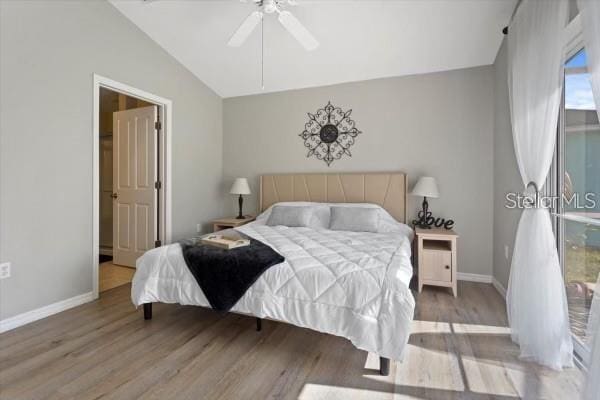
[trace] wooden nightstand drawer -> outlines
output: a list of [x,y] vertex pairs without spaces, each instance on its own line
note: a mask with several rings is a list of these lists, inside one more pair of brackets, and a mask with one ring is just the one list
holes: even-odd
[[423,269],[423,279],[428,280],[452,283],[452,251],[434,250],[430,250],[424,249],[423,254],[423,258],[421,266]]

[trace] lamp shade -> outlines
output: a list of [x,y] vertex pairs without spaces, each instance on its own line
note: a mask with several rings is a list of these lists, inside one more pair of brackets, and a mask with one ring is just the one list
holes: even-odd
[[435,178],[431,177],[421,177],[413,188],[411,195],[423,197],[437,198],[439,197],[439,193],[437,185]]
[[230,194],[243,195],[247,195],[251,194],[251,192],[246,178],[236,178],[230,190]]

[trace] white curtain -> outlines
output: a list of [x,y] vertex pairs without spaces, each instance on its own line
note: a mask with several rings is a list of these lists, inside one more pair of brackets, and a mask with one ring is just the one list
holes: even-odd
[[[533,181],[541,191],[552,161],[561,99],[563,57],[563,34],[567,19],[568,1],[550,1],[522,0],[508,31],[508,81],[510,106],[515,152],[524,187]],[[536,362],[556,370],[573,365],[572,354],[573,347],[569,323],[566,294],[549,213],[546,208],[524,209],[517,230],[507,296],[507,309],[512,338],[520,347],[522,359]]]
[[[586,49],[588,68],[592,83],[592,89],[599,118],[600,120],[600,1],[596,0],[578,0],[578,6],[583,28],[584,44]],[[584,394],[584,399],[589,400],[600,400],[600,275],[596,287],[596,293],[592,301],[592,305],[588,322],[587,331],[588,344],[591,349],[591,355],[587,382]]]

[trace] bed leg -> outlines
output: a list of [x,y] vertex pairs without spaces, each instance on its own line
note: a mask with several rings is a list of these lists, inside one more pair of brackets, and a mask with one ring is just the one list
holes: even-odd
[[144,320],[148,320],[152,319],[152,303],[145,303],[143,304],[144,316]]
[[388,358],[380,357],[380,375],[384,376],[388,376],[389,375],[390,365],[390,359]]
[[262,329],[262,319],[260,318],[256,318],[256,331],[261,331]]

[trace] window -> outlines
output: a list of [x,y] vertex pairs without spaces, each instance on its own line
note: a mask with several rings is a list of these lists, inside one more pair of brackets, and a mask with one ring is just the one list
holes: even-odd
[[589,347],[586,329],[592,297],[600,294],[600,289],[596,284],[600,270],[600,125],[594,102],[587,65],[585,49],[581,49],[568,59],[565,66],[563,105],[561,111],[559,137],[557,143],[556,166],[556,180],[559,191],[563,196],[563,201],[557,210],[557,232],[558,246],[564,274],[572,332],[576,340],[576,349],[585,360]]

